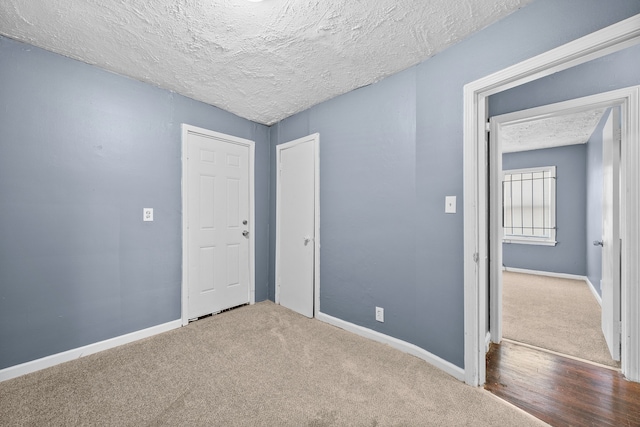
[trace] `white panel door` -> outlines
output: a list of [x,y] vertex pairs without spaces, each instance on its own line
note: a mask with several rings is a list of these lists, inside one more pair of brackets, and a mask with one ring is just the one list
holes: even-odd
[[614,360],[620,360],[620,341],[621,337],[620,324],[621,317],[620,254],[619,214],[620,198],[619,188],[620,176],[620,169],[619,108],[613,108],[603,130],[603,210],[602,214],[603,224],[602,253],[602,280],[601,284],[602,298],[602,329],[611,355]]
[[249,302],[249,242],[248,238],[249,202],[249,147],[220,139],[189,132],[187,139],[187,182],[188,266],[188,318],[192,319]]
[[314,309],[314,268],[315,246],[315,139],[305,138],[277,146],[279,171],[277,187],[277,264],[276,268],[278,292],[277,298],[280,304],[308,317],[313,317]]

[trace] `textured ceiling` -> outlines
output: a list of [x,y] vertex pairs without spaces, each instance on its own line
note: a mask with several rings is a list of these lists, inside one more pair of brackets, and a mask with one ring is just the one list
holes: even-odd
[[589,111],[545,118],[502,126],[500,134],[503,152],[513,152],[587,143],[601,119],[606,109],[595,109]]
[[38,46],[203,101],[259,123],[271,124],[316,104],[412,66],[525,5],[529,0],[269,0],[260,3],[237,0],[3,0],[0,4],[0,34]]

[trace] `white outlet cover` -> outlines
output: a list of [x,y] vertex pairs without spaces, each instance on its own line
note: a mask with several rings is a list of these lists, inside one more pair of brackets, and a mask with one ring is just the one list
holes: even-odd
[[153,208],[143,208],[143,221],[153,221]]
[[380,322],[384,322],[384,309],[380,307],[376,307],[375,310],[375,314],[376,320]]
[[456,213],[456,196],[446,196],[445,199],[445,213]]

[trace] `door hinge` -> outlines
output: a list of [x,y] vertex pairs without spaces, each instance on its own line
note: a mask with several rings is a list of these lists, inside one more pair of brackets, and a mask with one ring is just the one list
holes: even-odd
[[621,337],[622,333],[622,321],[619,321],[618,324],[618,333]]
[[485,126],[485,130],[486,132],[490,132],[491,128],[491,124],[489,120],[488,122],[486,122]]
[[480,262],[479,261],[479,253],[477,252],[473,254],[473,261],[476,263]]

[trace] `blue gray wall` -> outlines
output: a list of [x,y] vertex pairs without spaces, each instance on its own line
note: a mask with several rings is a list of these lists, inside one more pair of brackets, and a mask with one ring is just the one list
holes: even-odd
[[[539,0],[449,49],[418,65],[375,84],[328,101],[281,122],[271,130],[272,162],[275,145],[316,132],[320,132],[321,196],[321,311],[328,314],[410,342],[460,367],[464,366],[463,255],[463,88],[465,84],[609,25],[640,12],[640,2],[623,0],[604,2],[596,0]],[[445,195],[458,196],[458,214],[444,214]],[[385,307],[385,324],[374,321],[375,305]],[[275,280],[271,269],[269,295],[273,297]],[[275,227],[273,203],[271,225]]]
[[[217,108],[0,36],[0,369],[181,318],[181,123],[191,124],[256,141],[256,297],[259,301],[267,296],[268,268],[269,128],[240,118]],[[142,222],[142,207],[154,207],[155,222]]]
[[586,241],[587,217],[586,144],[575,145],[503,154],[503,170],[550,166],[556,166],[556,239],[558,243],[554,246],[549,246],[507,243],[503,243],[503,265],[508,267],[585,276],[587,272],[586,257]]
[[490,116],[498,115],[554,103],[637,85],[640,85],[640,44],[623,50],[529,83],[489,97],[489,104]]
[[[180,303],[180,122],[256,140],[257,250],[257,299],[265,298],[268,271],[268,295],[273,298],[273,234],[267,230],[274,227],[274,145],[320,131],[321,163],[322,312],[407,340],[462,368],[463,364],[463,260],[462,181],[463,85],[640,12],[640,2],[633,0],[539,0],[417,66],[382,81],[314,107],[268,129],[207,105],[0,37],[0,328],[1,368],[179,318]],[[444,214],[445,195],[458,195],[458,214]],[[144,224],[139,220],[141,207],[155,207],[156,222]],[[386,307],[385,323],[374,322],[374,304]]]

